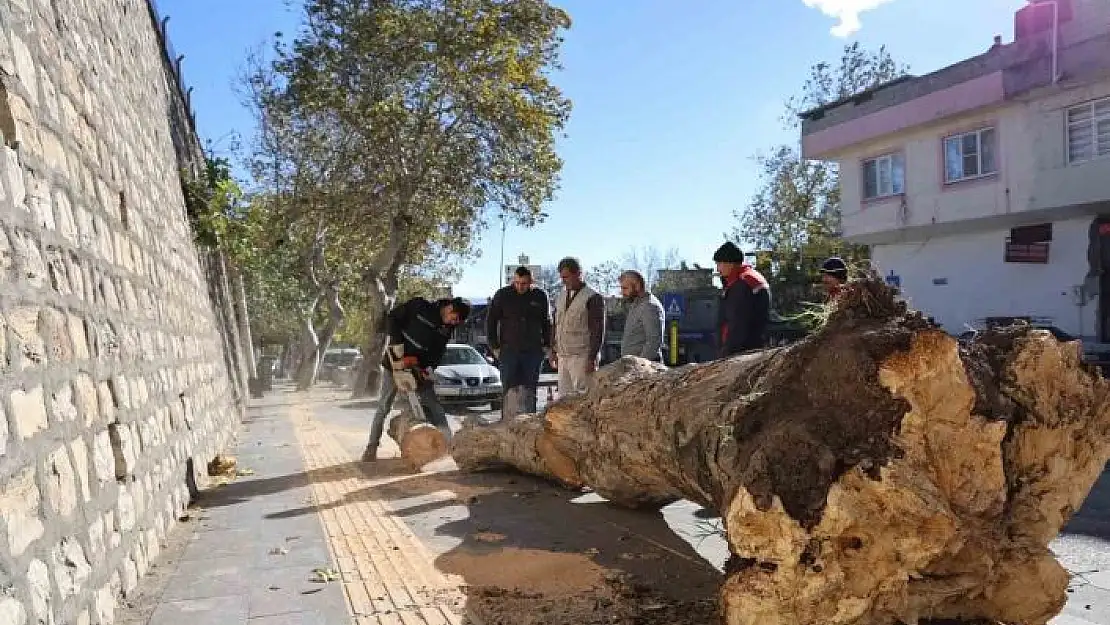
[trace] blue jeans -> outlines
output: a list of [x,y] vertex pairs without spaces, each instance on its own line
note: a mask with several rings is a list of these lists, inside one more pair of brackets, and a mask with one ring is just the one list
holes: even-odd
[[[399,392],[395,385],[392,370],[387,369],[384,373],[382,389],[373,419],[368,447],[376,449],[384,432],[385,423],[393,407],[394,402]],[[446,411],[435,395],[433,381],[424,379],[417,373],[418,386],[416,392],[417,396],[429,423],[442,431],[449,441],[451,432],[447,417]],[[409,405],[406,398],[402,403],[402,410],[409,411]],[[417,415],[411,415],[415,422]]]
[[[500,356],[500,369],[503,387],[506,392],[515,387],[520,387],[519,395],[521,399],[523,413],[535,413],[537,409],[537,388],[545,354],[542,350],[519,350],[508,348],[502,348]],[[516,415],[507,415],[511,417]]]

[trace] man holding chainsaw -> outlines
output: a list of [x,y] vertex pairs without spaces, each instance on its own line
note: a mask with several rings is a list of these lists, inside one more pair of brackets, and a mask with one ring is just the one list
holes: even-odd
[[377,460],[377,451],[386,421],[398,393],[410,394],[410,399],[415,399],[413,409],[419,407],[424,414],[413,414],[416,420],[423,418],[441,430],[449,439],[451,434],[445,410],[435,395],[432,371],[439,364],[454,329],[466,319],[471,306],[460,298],[438,300],[433,302],[417,297],[391,310],[386,318],[390,343],[383,359],[385,374],[376,412],[374,416],[369,441],[362,457],[363,461],[371,462]]

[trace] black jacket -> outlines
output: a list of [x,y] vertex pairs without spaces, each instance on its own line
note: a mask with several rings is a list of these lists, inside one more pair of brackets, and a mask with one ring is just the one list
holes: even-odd
[[486,326],[488,341],[491,348],[525,351],[538,351],[549,347],[552,328],[550,302],[545,290],[533,288],[523,294],[518,293],[511,285],[500,289],[495,293],[488,309]]
[[454,330],[442,322],[441,307],[447,303],[441,301],[433,302],[417,297],[393,308],[387,315],[387,326],[391,345],[403,344],[405,357],[412,356],[417,357],[420,367],[425,368],[437,367],[442,358]]
[[739,273],[726,279],[726,285],[721,294],[719,313],[720,340],[719,357],[724,358],[746,351],[764,347],[769,321],[771,297],[768,282],[756,269],[746,266]]

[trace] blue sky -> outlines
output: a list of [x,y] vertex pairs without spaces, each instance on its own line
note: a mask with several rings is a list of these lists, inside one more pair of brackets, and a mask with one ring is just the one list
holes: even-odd
[[[578,255],[586,266],[619,259],[634,246],[676,247],[686,260],[709,265],[712,253],[733,225],[733,210],[746,204],[759,182],[751,156],[779,143],[799,141],[779,124],[783,101],[800,88],[812,63],[837,59],[842,45],[856,38],[872,49],[884,44],[915,73],[925,73],[987,50],[996,34],[1011,42],[1014,12],[1025,0],[849,0],[555,0],[570,13],[575,24],[565,37],[564,70],[555,79],[575,105],[560,151],[565,161],[560,194],[547,210],[551,218],[532,231],[510,227],[504,244],[507,263],[523,252],[538,264],[552,264],[564,255]],[[276,30],[293,34],[299,21],[298,3],[274,0],[158,0],[162,14],[171,16],[167,30],[178,53],[186,55],[183,66],[202,135],[217,141],[231,133],[252,134],[253,118],[241,105],[233,86],[248,51],[266,43]],[[484,298],[499,285],[501,238],[499,227],[482,238],[483,256],[466,270],[455,294]]]

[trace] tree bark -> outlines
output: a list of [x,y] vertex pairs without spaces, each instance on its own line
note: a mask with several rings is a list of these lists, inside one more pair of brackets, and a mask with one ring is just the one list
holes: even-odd
[[316,351],[317,367],[313,374],[312,383],[315,383],[319,368],[319,363],[321,363],[326,352],[330,347],[335,335],[344,319],[345,313],[339,298],[339,292],[338,283],[330,283],[326,288],[324,300],[327,304],[329,313],[328,321],[318,334]]
[[527,416],[499,426],[466,428],[455,437],[451,451],[462,468],[472,470],[511,467],[573,486],[588,485],[613,502],[628,506],[659,506],[683,497],[721,512],[732,554],[719,599],[727,625],[890,625],[922,619],[977,619],[1033,625],[1045,624],[1065,603],[1068,575],[1046,547],[1091,489],[1110,455],[1110,385],[1082,364],[1075,344],[1060,344],[1047,332],[1023,328],[992,332],[966,347],[905,308],[878,279],[850,284],[823,329],[799,344],[673,370],[628,357],[595,373],[587,393],[553,403],[543,416]]
[[319,341],[315,328],[314,315],[319,300],[318,296],[302,317],[301,324],[301,332],[302,336],[299,350],[301,357],[295,372],[296,391],[307,391],[313,385],[320,362]]
[[401,412],[390,421],[388,433],[397,443],[401,451],[401,458],[410,469],[419,470],[429,463],[446,456],[448,452],[446,437],[439,429],[428,423],[413,421],[407,398],[399,395],[397,401],[402,402]]
[[387,315],[396,302],[398,264],[394,261],[383,273],[373,268],[367,271],[364,276],[370,319],[370,330],[362,349],[363,360],[352,386],[352,398],[375,396],[380,393],[383,372],[381,364],[388,342],[388,330]]
[[254,379],[258,377],[258,364],[255,355],[255,350],[250,323],[249,310],[247,304],[245,282],[242,274],[236,267],[231,266],[234,276],[235,304],[235,310],[239,328],[240,339],[243,346],[245,363],[249,374],[249,379]]

